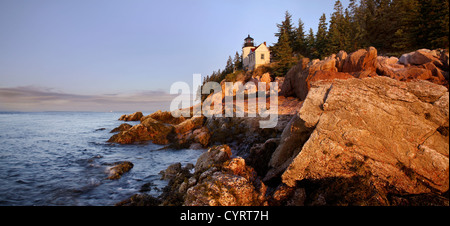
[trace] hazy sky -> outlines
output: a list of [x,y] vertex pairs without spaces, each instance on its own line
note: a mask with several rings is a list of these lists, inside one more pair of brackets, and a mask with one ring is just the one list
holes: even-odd
[[[205,76],[214,70],[223,69],[229,55],[233,56],[237,50],[240,54],[244,38],[249,34],[254,38],[256,45],[265,41],[270,45],[276,41],[274,34],[277,30],[276,24],[284,20],[284,13],[287,9],[293,16],[293,22],[297,25],[299,16],[304,23],[306,32],[311,27],[316,31],[320,15],[326,13],[328,20],[333,10],[334,0],[301,0],[255,1],[167,0],[161,1],[137,0],[0,0],[0,110],[42,111],[47,110],[138,111],[147,111],[160,108],[166,109],[171,98],[168,94],[171,84],[177,81],[192,83],[192,73],[199,73]],[[348,0],[343,0],[344,7],[348,6]]]

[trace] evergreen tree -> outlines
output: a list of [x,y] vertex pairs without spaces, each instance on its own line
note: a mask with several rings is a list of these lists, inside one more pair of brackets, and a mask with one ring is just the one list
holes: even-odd
[[285,17],[284,22],[283,20],[281,24],[277,24],[278,30],[278,31],[275,35],[277,38],[278,36],[278,42],[280,39],[282,34],[286,33],[288,36],[289,41],[291,44],[295,43],[296,34],[294,25],[292,23],[292,16],[287,10],[285,13]]
[[343,31],[344,46],[342,50],[344,50],[352,52],[353,45],[354,33],[351,33],[352,29],[352,25],[349,11],[347,10],[349,9],[345,9],[344,14],[343,24],[343,28],[342,28],[344,32]]
[[400,16],[398,11],[393,9],[392,4],[397,0],[362,0],[358,10],[359,16],[358,18],[360,27],[360,31],[362,31],[361,40],[361,47],[365,48],[369,46],[373,46],[379,50],[390,50],[395,39],[395,33],[397,29],[398,25],[398,21]]
[[342,3],[338,0],[335,3],[334,7],[334,11],[332,15],[331,16],[329,29],[328,34],[328,47],[327,51],[331,53],[336,53],[341,50],[344,50],[346,46],[347,41],[346,40],[346,33],[349,31],[346,31],[346,21],[343,9]]
[[362,47],[362,40],[365,33],[362,28],[361,24],[362,18],[360,7],[357,2],[357,0],[350,0],[347,10],[348,14],[348,28],[349,30],[347,31],[349,38],[349,44],[348,49],[345,50],[349,52],[355,51],[360,48]]
[[[281,58],[277,56],[280,54],[279,51],[283,51],[285,50],[280,50],[280,46],[284,45],[286,41],[288,42],[291,49],[291,51],[294,47],[296,33],[295,32],[295,28],[292,23],[292,14],[291,16],[287,10],[285,13],[285,17],[284,22],[283,20],[281,24],[277,24],[278,30],[278,32],[274,35],[279,38],[278,39],[277,43],[274,44],[272,48],[272,53],[275,59],[279,58]],[[287,40],[282,40],[282,35],[287,35]]]
[[420,26],[420,17],[419,13],[420,9],[418,0],[394,0],[391,5],[391,11],[395,11],[397,15],[395,22],[395,25],[392,46],[391,50],[398,51],[411,51],[415,49],[418,45],[417,38],[419,30],[417,27]]
[[273,77],[282,76],[280,77],[284,76],[295,63],[295,60],[293,60],[292,55],[292,49],[290,46],[289,37],[287,32],[282,34],[281,34],[278,45],[277,50],[277,55],[275,59],[278,63],[274,68],[273,72],[272,70]]
[[327,55],[328,51],[327,50],[327,27],[328,23],[327,23],[325,14],[323,14],[320,18],[318,28],[316,35],[315,42],[315,47],[317,51],[319,58],[321,58]]
[[318,53],[315,46],[316,46],[315,41],[315,36],[313,31],[312,28],[310,28],[309,33],[306,39],[308,54],[306,55],[310,58],[318,58]]
[[294,52],[303,56],[307,55],[308,54],[307,47],[306,39],[304,31],[304,25],[301,19],[299,19],[298,24],[298,26],[295,33],[296,36],[293,50]]
[[242,58],[240,54],[236,51],[235,56],[233,61],[234,65],[234,68],[237,70],[241,70],[243,65],[242,64]]
[[278,44],[277,49],[277,55],[275,59],[275,60],[284,62],[289,61],[290,58],[292,58],[292,51],[293,53],[291,46],[288,33],[287,32],[282,34],[281,35],[277,44]]
[[230,55],[227,61],[226,66],[223,72],[224,76],[227,74],[232,73],[233,73],[233,67],[234,69],[233,61]]
[[418,36],[419,46],[422,48],[428,48],[432,49],[437,48],[449,48],[449,0],[421,0],[419,2],[420,22],[420,26]]
[[374,1],[374,6],[375,7],[374,12],[375,17],[371,25],[372,29],[369,35],[372,37],[370,46],[371,45],[379,49],[389,49],[393,40],[393,36],[396,27],[395,18],[392,18],[393,12],[390,4],[391,0],[371,0]]
[[359,33],[360,39],[360,47],[365,48],[371,46],[373,42],[371,41],[373,40],[372,35],[374,35],[375,13],[375,5],[374,0],[361,0],[360,3],[357,16],[358,16]]

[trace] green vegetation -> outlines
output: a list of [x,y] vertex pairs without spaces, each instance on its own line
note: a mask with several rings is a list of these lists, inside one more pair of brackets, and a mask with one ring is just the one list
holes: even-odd
[[[424,48],[432,49],[449,47],[449,0],[443,0],[351,0],[349,5],[345,10],[340,0],[335,0],[334,10],[328,22],[325,14],[321,15],[316,34],[310,29],[309,34],[305,36],[303,25],[300,18],[299,28],[296,28],[285,22],[292,17],[286,12],[285,21],[279,27],[279,32],[274,35],[281,37],[280,32],[285,32],[289,35],[293,32],[288,29],[294,29],[294,41],[291,45],[294,55],[312,58],[323,58],[333,53],[337,53],[341,50],[352,52],[362,48],[373,46],[381,53],[402,53]],[[280,37],[274,46],[279,46],[283,41]],[[305,43],[300,48],[298,43]]]

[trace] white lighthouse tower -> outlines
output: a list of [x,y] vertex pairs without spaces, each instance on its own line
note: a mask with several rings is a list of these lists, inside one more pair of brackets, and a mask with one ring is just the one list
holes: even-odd
[[244,45],[242,49],[242,58],[243,66],[244,70],[248,70],[248,67],[250,63],[249,57],[248,56],[254,47],[254,39],[249,36],[251,35],[248,35],[248,37],[244,39]]

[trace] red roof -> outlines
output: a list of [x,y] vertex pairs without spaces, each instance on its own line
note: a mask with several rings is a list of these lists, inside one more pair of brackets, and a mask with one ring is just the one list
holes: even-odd
[[253,52],[257,49],[262,45],[265,43],[262,43],[256,47],[252,48],[251,51]]
[[[260,46],[264,44],[265,45],[266,45],[265,41],[264,43],[262,43],[256,47],[253,47],[251,50],[251,52],[256,52],[254,51],[260,47]],[[269,47],[265,46],[268,48],[271,48]]]

